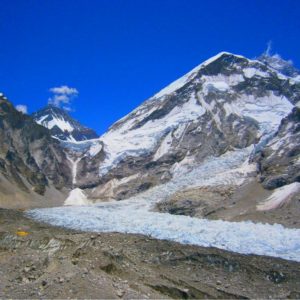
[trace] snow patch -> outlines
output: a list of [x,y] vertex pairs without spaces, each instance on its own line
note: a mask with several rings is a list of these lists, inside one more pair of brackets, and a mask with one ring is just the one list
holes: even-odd
[[284,204],[289,202],[294,195],[300,192],[300,183],[298,182],[294,182],[296,183],[289,184],[282,187],[276,189],[268,199],[264,202],[258,205],[257,206],[257,210],[261,211],[265,211],[275,209],[283,206]]
[[78,159],[73,160],[68,156],[66,156],[69,161],[71,162],[72,168],[72,184],[75,185],[76,183],[77,172],[77,168],[78,164],[81,159],[81,157],[77,158]]
[[102,149],[102,144],[100,143],[93,143],[95,144],[91,144],[93,145],[89,148],[88,153],[90,156],[94,156],[98,154]]
[[259,69],[255,68],[244,68],[243,71],[245,77],[248,78],[252,78],[253,76],[268,77],[269,77],[269,74],[266,72],[260,71]]
[[67,198],[64,203],[65,206],[78,206],[89,205],[90,203],[90,202],[84,192],[79,188],[77,188],[72,190]]
[[55,115],[52,116],[52,120],[48,121],[45,120],[50,116],[48,115],[44,115],[46,116],[43,116],[39,119],[36,120],[36,124],[37,123],[49,129],[52,129],[55,125],[63,131],[72,132],[74,129],[72,125],[68,122],[61,118]]
[[40,118],[41,119],[36,120],[36,124],[37,122],[38,124],[43,126],[43,124],[44,120],[48,118],[49,115],[46,115]]
[[291,82],[295,84],[296,83],[300,83],[300,75],[298,75],[294,77],[289,79],[290,81]]
[[213,82],[205,82],[203,85],[203,89],[205,94],[207,94],[212,91],[218,90],[223,92],[228,90],[229,89],[229,85],[225,82],[223,81],[217,81]]
[[47,128],[52,129],[55,125],[63,131],[65,131],[72,132],[74,129],[70,123],[62,119],[53,117],[53,119],[47,123]]
[[169,149],[171,148],[172,142],[172,132],[169,132],[168,134],[163,140],[160,145],[160,146],[157,150],[153,158],[154,161],[158,160],[159,158],[168,153]]
[[175,138],[178,140],[182,137],[183,137],[183,135],[187,127],[187,125],[185,124],[179,124],[179,125],[175,131],[173,133]]
[[263,97],[256,97],[253,95],[241,95],[236,101],[231,103],[229,109],[229,105],[227,105],[228,112],[231,110],[235,112],[236,114],[247,117],[250,117],[254,119],[259,123],[260,127],[260,131],[265,134],[276,131],[282,119],[290,113],[293,108],[293,106],[286,97],[276,95],[271,91],[270,94]]

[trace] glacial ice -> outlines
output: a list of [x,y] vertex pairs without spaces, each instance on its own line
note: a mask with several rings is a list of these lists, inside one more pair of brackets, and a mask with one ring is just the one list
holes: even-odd
[[26,212],[30,217],[53,225],[85,231],[100,232],[115,232],[147,235],[159,239],[164,239],[186,244],[190,244],[208,247],[215,247],[238,253],[264,255],[283,258],[290,260],[300,261],[300,229],[285,229],[282,225],[256,224],[250,221],[244,222],[230,222],[219,220],[215,221],[184,216],[167,214],[151,211],[155,203],[163,200],[171,194],[186,187],[228,184],[240,184],[254,170],[254,166],[248,163],[248,159],[253,147],[229,152],[219,157],[211,157],[195,169],[183,168],[170,182],[155,187],[143,193],[126,200],[101,203],[88,206],[57,207],[53,208],[37,209]]

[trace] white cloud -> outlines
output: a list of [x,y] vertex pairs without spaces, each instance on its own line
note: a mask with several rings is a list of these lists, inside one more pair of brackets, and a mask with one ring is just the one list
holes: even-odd
[[[267,44],[267,47],[263,54],[267,56],[272,57],[276,59],[282,60],[282,56],[277,53],[274,54],[272,50],[273,50],[273,44],[272,40],[269,40]],[[293,65],[293,61],[291,60],[285,60],[288,64]]]
[[28,109],[26,105],[18,104],[20,105],[16,105],[16,109],[20,112],[24,113],[22,114],[27,114],[28,113]]
[[73,95],[77,95],[78,94],[78,90],[76,88],[72,88],[67,86],[59,86],[61,87],[56,87],[50,88],[50,92],[54,93],[55,94]]
[[68,110],[72,109],[69,106],[72,99],[76,97],[79,93],[77,89],[65,85],[63,86],[50,88],[49,91],[54,94],[48,99],[48,103],[54,105],[58,107],[62,107],[67,110]]

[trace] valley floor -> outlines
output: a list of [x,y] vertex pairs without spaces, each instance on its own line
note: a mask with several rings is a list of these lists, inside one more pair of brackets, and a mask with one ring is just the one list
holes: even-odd
[[[20,211],[0,209],[0,298],[17,298],[21,299],[40,298],[115,298],[135,299],[148,298],[270,298],[300,298],[300,263],[269,257],[250,255],[243,255],[213,248],[205,248],[196,246],[184,245],[169,241],[152,239],[146,236],[114,233],[105,233],[95,234],[63,229],[40,223],[27,218]],[[25,237],[23,231],[29,234]]]

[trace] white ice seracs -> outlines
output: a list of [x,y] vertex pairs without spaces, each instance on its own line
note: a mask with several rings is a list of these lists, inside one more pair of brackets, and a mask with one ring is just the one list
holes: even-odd
[[134,209],[130,207],[111,205],[93,207],[51,208],[44,211],[31,211],[30,215],[39,220],[55,225],[80,230],[98,232],[116,232],[138,234],[144,234],[159,239],[164,239],[179,242],[185,244],[190,244],[208,247],[215,247],[226,250],[246,254],[252,254],[273,256],[291,260],[300,261],[300,229],[287,229],[280,225],[256,224],[252,222],[240,222],[214,221],[183,216],[149,212],[139,210],[135,205]]

